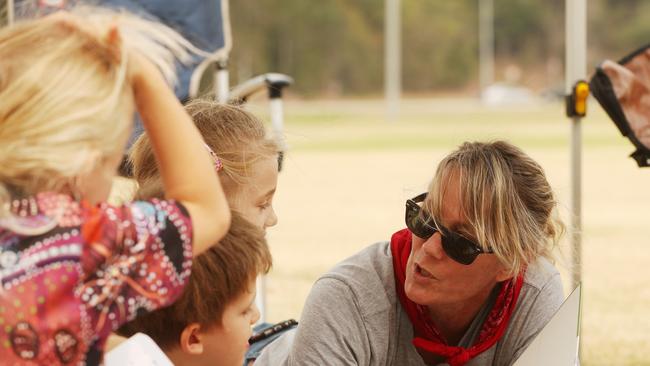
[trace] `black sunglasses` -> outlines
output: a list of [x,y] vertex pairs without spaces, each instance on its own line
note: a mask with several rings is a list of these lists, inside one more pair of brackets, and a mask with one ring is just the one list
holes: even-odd
[[425,200],[427,193],[423,193],[415,197],[406,201],[406,206],[405,219],[407,227],[414,235],[425,240],[429,238],[436,232],[440,232],[443,250],[452,259],[461,264],[468,265],[472,263],[480,253],[492,253],[492,250],[485,251],[478,245],[472,241],[444,227],[438,223],[418,204]]

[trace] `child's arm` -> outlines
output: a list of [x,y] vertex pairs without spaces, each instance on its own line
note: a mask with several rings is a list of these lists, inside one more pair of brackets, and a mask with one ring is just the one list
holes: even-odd
[[176,200],[182,203],[190,213],[193,227],[193,255],[201,253],[222,238],[228,230],[230,222],[230,212],[219,180],[208,152],[205,148],[202,137],[185,111],[154,65],[136,52],[130,52],[129,72],[137,108],[141,116],[159,164],[159,168],[163,181],[166,198]]

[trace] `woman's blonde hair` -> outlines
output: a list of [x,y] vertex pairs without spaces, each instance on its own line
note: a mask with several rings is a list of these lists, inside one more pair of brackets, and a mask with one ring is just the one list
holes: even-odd
[[[185,107],[207,144],[215,153],[221,161],[223,166],[219,173],[220,180],[229,200],[233,199],[233,195],[239,187],[250,182],[253,166],[257,162],[263,159],[271,157],[276,158],[279,150],[276,142],[267,136],[266,130],[262,122],[252,114],[240,107],[222,104],[210,100],[198,99],[189,102]],[[132,147],[128,157],[133,169],[133,175],[139,186],[136,198],[148,198],[154,196],[162,196],[163,188],[161,179],[148,135],[143,134],[137,140]]]
[[92,7],[79,7],[65,13],[59,13],[39,19],[24,20],[0,30],[0,168],[0,219],[11,219],[8,203],[12,198],[30,196],[45,190],[75,192],[75,178],[90,171],[105,158],[121,151],[120,138],[129,132],[134,104],[132,92],[127,75],[128,56],[132,52],[139,52],[157,65],[169,80],[174,78],[174,60],[190,61],[188,50],[196,50],[179,35],[165,26],[130,15]]
[[564,230],[564,226],[559,218],[555,196],[541,166],[521,150],[508,142],[497,141],[488,143],[476,142],[466,142],[444,159],[439,165],[429,189],[429,193],[425,202],[426,209],[435,217],[441,216],[444,195],[449,184],[459,184],[461,210],[472,231],[472,238],[484,249],[491,249],[511,275],[517,275],[531,263],[540,257],[553,258],[552,251]]

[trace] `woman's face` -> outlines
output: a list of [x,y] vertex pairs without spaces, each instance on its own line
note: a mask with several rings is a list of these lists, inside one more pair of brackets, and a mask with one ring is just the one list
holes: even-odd
[[254,224],[265,229],[277,224],[277,218],[273,206],[273,199],[277,184],[278,174],[278,164],[276,156],[270,156],[256,162],[251,168],[251,175],[248,183],[239,187],[238,192],[231,196],[230,203],[232,209],[238,212],[245,218]]
[[[442,246],[440,233],[436,232],[426,240],[413,235],[411,254],[407,262],[405,286],[406,295],[413,301],[418,304],[435,308],[437,306],[467,306],[471,304],[482,304],[497,283],[507,279],[507,273],[494,254],[482,254],[477,256],[473,263],[466,265],[457,262],[447,256]],[[474,236],[468,223],[462,212],[459,185],[458,175],[451,175],[443,197],[441,217],[436,217],[439,223],[451,230],[470,238]]]

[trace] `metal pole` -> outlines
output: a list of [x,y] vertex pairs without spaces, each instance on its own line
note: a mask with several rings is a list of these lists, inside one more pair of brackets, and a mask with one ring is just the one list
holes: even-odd
[[385,33],[384,37],[385,43],[385,95],[388,121],[394,121],[398,118],[399,112],[399,103],[401,91],[401,42],[400,27],[401,9],[400,0],[386,0],[385,5]]
[[581,167],[582,158],[581,157],[582,142],[581,123],[581,117],[573,117],[571,124],[571,163],[570,167],[571,171],[571,208],[572,210],[570,228],[571,247],[573,252],[572,257],[572,288],[575,288],[581,281],[581,275],[582,265],[581,261],[582,255],[582,237],[581,233],[582,227],[581,198],[581,186],[582,182]]
[[[571,93],[574,83],[586,77],[586,0],[566,0],[566,90],[567,95]],[[571,202],[572,214],[570,227],[572,244],[574,252],[573,260],[572,277],[574,287],[580,282],[581,276],[581,159],[581,117],[574,117],[572,121],[571,160],[571,175],[572,179]]]
[[279,147],[282,152],[287,151],[287,144],[284,137],[284,129],[283,125],[284,115],[283,100],[279,97],[271,98],[269,102],[271,124],[274,137],[276,142],[280,145]]
[[479,65],[480,91],[482,96],[486,88],[494,83],[494,49],[495,45],[494,34],[494,0],[477,0],[479,12]]
[[[566,65],[565,88],[566,95],[571,95],[575,82],[586,78],[586,69],[587,25],[586,21],[587,15],[587,5],[586,0],[565,0],[566,32]],[[574,289],[581,281],[582,235],[581,190],[581,156],[582,142],[580,117],[573,117],[571,123],[571,182],[572,186],[571,193],[571,223],[569,228],[573,251],[572,276],[572,284]],[[581,328],[577,332],[581,335]],[[581,336],[578,343],[581,344]],[[579,352],[582,350],[579,344]]]
[[14,1],[12,0],[7,0],[6,4],[7,18],[7,23],[8,25],[12,25],[14,21]]
[[215,65],[216,69],[214,73],[214,84],[213,84],[215,96],[216,101],[220,103],[227,103],[229,96],[229,72],[227,68],[227,61],[217,61]]

